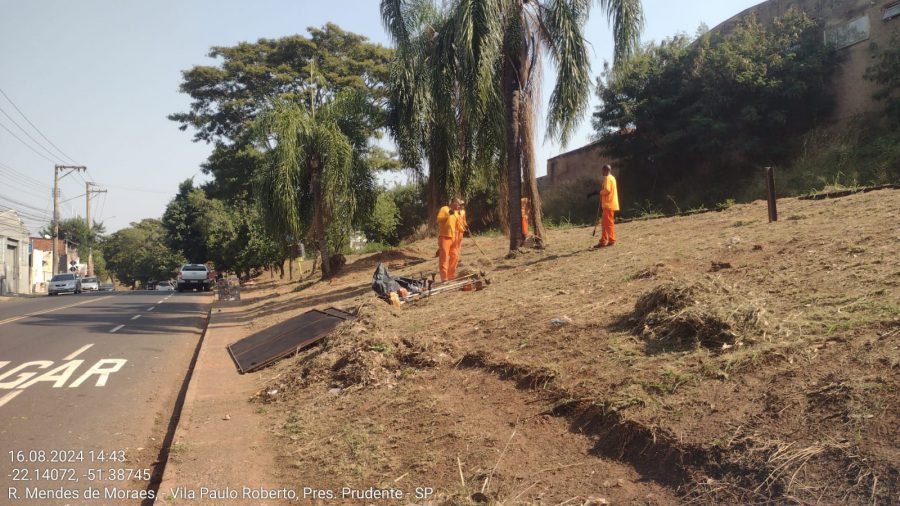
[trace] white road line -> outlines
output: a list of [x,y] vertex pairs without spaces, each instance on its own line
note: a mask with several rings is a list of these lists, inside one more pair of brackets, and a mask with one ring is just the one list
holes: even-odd
[[80,348],[71,354],[63,358],[64,361],[67,361],[72,360],[81,353],[93,346],[93,344],[88,344]]
[[113,333],[114,333],[125,326],[126,325],[122,324],[115,327],[108,332]]
[[147,311],[153,311],[155,308],[155,306],[148,308]]
[[24,391],[22,390],[15,390],[11,392],[10,392],[2,397],[0,397],[0,407],[1,407],[21,393]]
[[131,320],[135,320],[140,318],[142,315],[138,314],[140,315],[136,315],[131,318]]
[[73,307],[110,298],[114,296],[104,296],[106,297],[93,298],[77,303],[52,309],[38,312],[30,313],[20,316],[4,319],[6,320],[0,320],[0,325],[14,322],[28,317],[37,316]]
[[166,300],[164,299],[159,301],[158,300],[157,304],[161,304]]

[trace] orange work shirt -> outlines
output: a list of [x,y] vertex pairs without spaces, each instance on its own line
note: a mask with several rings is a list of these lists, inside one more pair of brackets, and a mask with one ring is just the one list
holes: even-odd
[[611,174],[605,177],[601,184],[600,194],[601,202],[601,207],[606,210],[620,211],[617,190],[617,183],[615,177]]
[[443,206],[439,211],[437,218],[439,236],[451,238],[456,239],[458,215],[456,214],[451,214],[450,206]]

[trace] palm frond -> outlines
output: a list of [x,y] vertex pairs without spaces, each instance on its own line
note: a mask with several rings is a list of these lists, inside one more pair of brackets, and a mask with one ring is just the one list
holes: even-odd
[[563,145],[567,143],[577,124],[587,108],[590,85],[590,63],[583,35],[583,29],[587,14],[583,9],[582,2],[561,0],[550,0],[541,12],[541,20],[549,40],[543,40],[554,63],[557,71],[556,82],[550,98],[547,122],[547,135],[559,139]]
[[608,22],[612,25],[614,45],[614,65],[618,66],[638,49],[640,44],[640,35],[645,23],[641,0],[599,0],[600,7],[606,12]]

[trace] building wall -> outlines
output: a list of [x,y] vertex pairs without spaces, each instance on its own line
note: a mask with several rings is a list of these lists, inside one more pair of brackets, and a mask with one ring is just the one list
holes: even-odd
[[29,243],[27,230],[16,214],[12,212],[5,212],[3,222],[0,226],[0,278],[5,278],[5,286],[7,291],[13,293],[29,293],[29,275],[28,252]]
[[547,176],[542,180],[542,185],[554,186],[570,182],[591,178],[600,181],[600,171],[603,165],[608,164],[615,165],[613,159],[606,155],[596,142],[557,156],[547,161]]
[[869,29],[868,37],[851,45],[837,49],[844,58],[841,70],[835,78],[836,109],[834,115],[837,120],[847,119],[861,113],[879,110],[882,106],[872,98],[877,85],[863,78],[866,69],[874,63],[871,45],[885,47],[894,35],[900,35],[900,17],[886,21],[882,20],[886,8],[897,3],[897,1],[845,0],[768,0],[738,14],[713,29],[728,34],[742,18],[754,14],[761,23],[768,26],[778,17],[782,16],[792,7],[798,8],[814,19],[824,24],[826,33],[822,34],[823,45],[827,35],[831,40],[837,29],[845,27],[852,21],[867,17]]

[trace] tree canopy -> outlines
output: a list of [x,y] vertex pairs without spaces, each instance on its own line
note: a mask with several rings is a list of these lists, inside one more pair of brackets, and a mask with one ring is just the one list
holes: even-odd
[[167,246],[166,231],[161,222],[155,219],[145,219],[113,233],[103,241],[102,247],[107,269],[122,283],[128,286],[133,286],[139,281],[146,283],[149,279],[164,280],[173,278],[181,265],[185,263],[184,257],[174,252]]
[[607,69],[597,80],[597,95],[601,101],[593,116],[594,127],[603,147],[612,155],[621,159],[630,196],[624,205],[649,199],[659,202],[672,195],[688,205],[711,204],[734,195],[750,176],[763,167],[787,160],[795,146],[792,142],[829,114],[833,106],[830,81],[838,59],[834,51],[822,45],[820,28],[805,13],[792,9],[767,28],[752,16],[740,22],[730,34],[706,33],[693,40],[683,35],[647,45],[623,65]]

